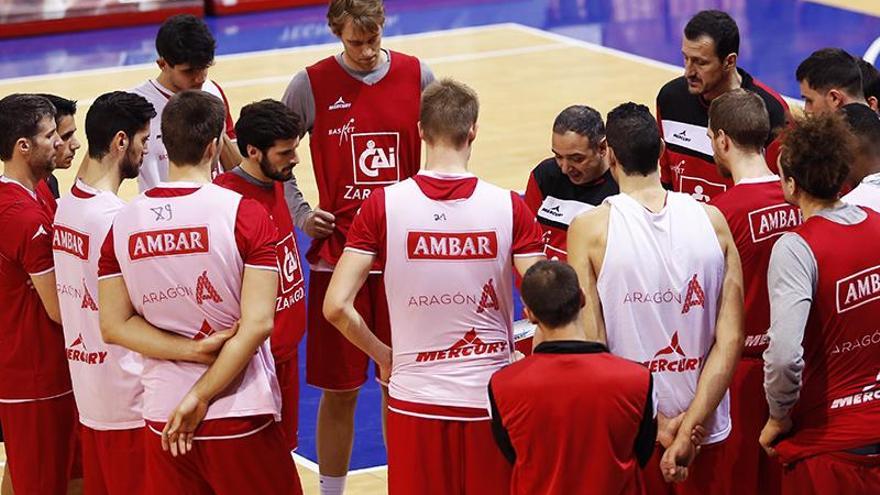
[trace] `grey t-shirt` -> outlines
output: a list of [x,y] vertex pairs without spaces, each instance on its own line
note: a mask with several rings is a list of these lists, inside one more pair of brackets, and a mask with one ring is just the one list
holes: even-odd
[[[771,417],[780,418],[786,416],[799,398],[804,366],[803,338],[818,280],[818,266],[814,255],[806,241],[798,234],[790,232],[781,236],[772,249],[767,279],[770,301],[770,315],[769,344],[763,355],[764,361],[764,386]],[[820,211],[816,214],[842,225],[854,225],[868,218],[865,211],[856,206],[843,203],[837,207]]]
[[[305,129],[310,133],[315,121],[315,102],[307,70],[301,70],[293,78],[286,89],[281,101],[295,113],[299,116]],[[284,184],[285,197],[295,225],[302,230],[308,215],[312,209],[306,201],[298,188],[295,177]],[[335,59],[348,74],[367,85],[373,85],[382,80],[389,73],[391,62],[391,52],[383,49],[386,56],[386,61],[375,69],[367,72],[354,71],[343,63],[342,54],[335,55]],[[436,79],[431,69],[424,62],[420,62],[421,74],[420,78],[422,91]]]

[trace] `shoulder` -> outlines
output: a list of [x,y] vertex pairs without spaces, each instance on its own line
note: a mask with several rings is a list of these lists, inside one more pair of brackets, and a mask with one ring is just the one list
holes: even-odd
[[675,101],[690,95],[687,90],[687,83],[683,75],[667,82],[660,90],[658,93],[657,100],[658,105],[662,104],[675,103]]
[[214,179],[213,184],[225,189],[229,189],[236,190],[241,185],[242,179],[236,174],[228,171],[219,175]]
[[573,237],[578,239],[578,244],[583,243],[593,245],[598,242],[601,244],[607,237],[611,207],[609,203],[604,202],[595,208],[591,209],[576,216],[570,224],[568,232],[569,238]]
[[788,105],[779,93],[761,81],[749,75],[744,71],[742,72],[747,76],[749,83],[747,88],[760,96],[764,101],[767,108],[771,123],[771,127],[775,128],[784,125],[786,120],[786,115],[789,110]]
[[555,159],[551,157],[543,160],[532,170],[532,174],[539,186],[542,190],[549,184],[556,182],[565,177],[562,173]]
[[511,386],[515,388],[517,384],[524,385],[525,383],[523,379],[533,375],[533,371],[540,357],[540,356],[533,354],[508,365],[502,368],[493,374],[490,381],[494,394]]

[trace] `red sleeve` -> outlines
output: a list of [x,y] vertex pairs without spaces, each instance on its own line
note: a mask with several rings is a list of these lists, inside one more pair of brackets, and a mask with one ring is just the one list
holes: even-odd
[[226,135],[232,140],[238,139],[237,138],[234,127],[234,120],[231,114],[230,110],[230,106],[227,98],[223,90],[220,85],[213,81],[212,81],[219,91],[226,109],[226,118],[225,122],[226,128]]
[[386,245],[386,236],[387,230],[384,191],[383,189],[376,189],[362,204],[352,223],[347,236],[346,249],[350,249],[376,255],[383,259]]
[[535,216],[544,200],[543,195],[535,179],[533,170],[529,177],[524,199],[526,206],[530,209]]
[[512,253],[514,256],[521,255],[543,255],[544,249],[544,244],[542,240],[542,232],[533,213],[528,208],[522,199],[515,192],[511,192],[513,211],[513,234]]
[[99,278],[103,277],[121,275],[121,269],[115,252],[115,248],[113,240],[113,228],[111,227],[102,245],[98,265],[98,274]]
[[263,206],[255,200],[247,198],[242,198],[237,211],[235,227],[235,239],[244,264],[256,267],[277,270],[276,245],[278,237],[277,229]]
[[778,159],[781,152],[781,137],[776,137],[768,146],[765,151],[765,159],[769,168],[774,174],[778,174]]
[[17,225],[5,234],[11,237],[15,247],[16,255],[16,260],[29,275],[39,275],[50,272],[54,267],[54,263],[52,247],[52,237],[53,229],[47,215],[36,207],[32,208],[21,208],[17,215],[12,214],[12,218],[17,218]]

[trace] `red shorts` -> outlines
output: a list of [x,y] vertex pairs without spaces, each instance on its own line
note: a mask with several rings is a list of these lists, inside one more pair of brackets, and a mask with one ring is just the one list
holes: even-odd
[[[324,298],[332,273],[327,272],[311,271],[308,298],[308,318],[306,383],[321,389],[337,391],[345,391],[359,389],[366,381],[369,362],[369,357],[345,338],[335,327],[324,319],[322,311]],[[369,327],[383,343],[390,345],[390,326],[383,274],[370,274],[357,295],[354,305]]]
[[[162,450],[160,435],[152,430],[162,425],[149,425],[145,430],[146,470],[146,495],[163,495],[174,493],[193,495],[213,495],[267,494],[302,495],[302,490],[296,468],[277,423],[269,419],[267,423],[260,423],[257,431],[242,436],[230,435],[219,438],[194,440],[192,451],[174,458],[171,453]],[[221,426],[227,419],[205,421],[200,426],[197,435],[213,426]]]
[[492,434],[490,421],[458,421],[421,418],[389,411],[387,416],[388,486],[388,495],[476,495],[509,494],[512,468],[496,445]]
[[63,396],[45,400],[17,403],[0,403],[0,421],[3,425],[7,461],[15,493],[34,495],[54,495],[66,493],[68,484],[72,474],[73,463],[78,444],[76,432],[78,428],[78,417],[73,394],[69,393]]
[[758,442],[759,436],[769,416],[768,409],[763,401],[764,396],[763,379],[763,361],[759,359],[743,358],[737,367],[730,386],[730,399],[732,430],[724,445],[728,453],[727,460],[732,466],[732,488],[736,494],[778,495],[781,490],[782,467],[778,460],[773,459],[768,456]]
[[83,483],[84,492],[90,495],[142,495],[144,491],[145,454],[144,449],[144,428],[100,431],[82,425],[81,432],[84,474]]
[[660,461],[665,450],[658,443],[650,460],[642,471],[642,476],[645,493],[652,495],[742,495],[742,492],[734,492],[731,487],[731,481],[732,471],[725,447],[726,440],[718,443],[703,446],[688,470],[688,478],[682,483],[668,483],[664,480],[660,467]]
[[279,384],[282,399],[281,420],[280,427],[284,436],[287,445],[290,450],[296,449],[298,444],[298,421],[299,387],[298,357],[295,352],[290,358],[284,361],[275,363],[277,377]]
[[857,455],[843,452],[836,452],[810,457],[797,462],[785,468],[783,476],[783,495],[865,494],[880,494],[880,456]]

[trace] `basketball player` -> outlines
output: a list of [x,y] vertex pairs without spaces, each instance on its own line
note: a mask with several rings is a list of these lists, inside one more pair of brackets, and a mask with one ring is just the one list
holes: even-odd
[[278,231],[277,251],[280,283],[276,301],[275,323],[271,339],[271,347],[282,397],[282,429],[290,449],[296,449],[297,443],[299,382],[297,348],[305,331],[306,315],[304,278],[292,222],[284,197],[283,182],[291,179],[293,168],[299,161],[296,151],[302,133],[299,119],[281,103],[273,100],[263,100],[244,107],[236,124],[237,146],[245,158],[239,166],[217,177],[215,183],[260,202],[270,214]]
[[[486,388],[491,374],[509,362],[512,350],[512,267],[521,273],[543,258],[539,227],[519,196],[477,179],[466,170],[477,128],[478,100],[472,89],[450,79],[429,85],[422,97],[418,129],[427,147],[425,170],[411,179],[373,192],[355,217],[344,252],[336,268],[324,301],[324,314],[342,334],[379,364],[381,380],[390,379],[387,434],[389,494],[505,494],[509,492],[510,467],[492,440]],[[357,295],[377,260],[383,268],[392,330],[391,347],[378,338],[356,305]]]
[[[214,62],[216,42],[208,27],[202,19],[188,14],[169,17],[160,27],[156,38],[157,62],[160,72],[156,78],[148,80],[130,91],[144,97],[153,104],[157,116],[151,122],[151,130],[147,153],[138,178],[139,190],[143,192],[168,179],[168,157],[161,130],[161,116],[168,101],[174,94],[183,90],[200,89],[222,99],[226,108],[225,126],[226,130],[223,138],[220,164],[223,170],[230,169],[238,164],[241,158],[234,144],[235,135],[228,102],[221,88],[213,81],[208,79],[208,70]],[[215,164],[212,174],[218,175],[222,169]]]
[[773,248],[768,275],[771,310],[770,342],[765,354],[765,389],[771,415],[759,438],[762,446],[784,464],[783,493],[803,495],[831,493],[880,493],[880,409],[878,390],[880,355],[876,348],[876,326],[880,313],[877,283],[880,264],[880,213],[840,201],[839,193],[854,159],[852,136],[839,115],[826,114],[797,122],[784,138],[780,166],[781,184],[787,201],[797,204],[804,214],[805,224],[781,237]]
[[800,85],[800,91],[805,103],[804,109],[807,114],[816,113],[832,113],[847,105],[856,104],[867,105],[862,88],[861,73],[855,58],[844,50],[837,48],[825,48],[814,52],[799,65],[796,71],[796,78]]
[[607,147],[605,140],[605,127],[600,114],[589,106],[574,105],[565,109],[556,118],[553,125],[551,147],[554,157],[546,159],[536,166],[530,174],[525,195],[525,202],[537,217],[544,233],[545,253],[551,259],[566,260],[566,235],[568,226],[577,214],[597,206],[607,197],[619,193],[617,185],[610,173],[606,159]]
[[[50,94],[39,94],[51,102],[56,110],[56,119],[57,131],[64,144],[56,156],[56,169],[66,170],[70,168],[77,150],[82,146],[75,135],[77,129],[75,120],[76,108],[76,102],[62,97]],[[54,175],[51,173],[44,186],[41,182],[37,194],[44,194],[49,193],[54,200],[60,197],[58,182]]]
[[855,139],[855,159],[851,164],[848,182],[856,186],[842,198],[845,202],[870,208],[880,213],[880,120],[875,112],[862,105],[849,105],[842,108],[842,112]]
[[874,112],[880,112],[880,74],[872,64],[862,59],[857,59],[862,79],[862,87],[866,102]]
[[767,345],[767,330],[770,318],[766,276],[772,247],[779,237],[803,222],[798,207],[786,203],[779,185],[779,178],[768,169],[762,150],[770,131],[769,119],[763,100],[756,94],[740,89],[726,93],[713,100],[709,112],[709,137],[712,144],[714,160],[722,176],[733,178],[734,186],[714,198],[711,204],[718,208],[727,220],[742,262],[744,289],[745,346],[730,387],[731,434],[725,443],[733,467],[732,488],[736,493],[779,494],[782,470],[777,462],[769,458],[755,441],[767,419],[766,409],[754,407],[754,398],[761,395],[763,384],[763,361],[761,356]]
[[[610,165],[622,194],[608,198],[603,205],[576,218],[568,231],[569,261],[576,270],[587,295],[586,327],[588,337],[607,341],[611,353],[645,364],[652,371],[657,397],[659,446],[642,474],[648,493],[729,493],[731,465],[723,456],[722,442],[731,431],[727,391],[742,347],[742,276],[738,254],[725,219],[716,208],[700,204],[687,194],[667,192],[661,186],[657,163],[663,147],[658,128],[647,107],[626,102],[610,112],[606,121]],[[694,462],[696,451],[695,439],[703,443],[701,452]],[[680,481],[687,477],[680,485],[665,484],[663,479]]]
[[0,312],[0,327],[4,348],[0,362],[0,421],[3,425],[6,454],[14,491],[20,494],[55,495],[66,492],[72,468],[75,444],[76,411],[65,354],[52,254],[52,216],[48,205],[35,192],[38,184],[46,179],[54,168],[56,156],[63,143],[57,132],[54,107],[46,98],[34,95],[14,94],[0,100],[0,158],[4,163],[4,174],[0,178],[0,269],[0,292],[4,301],[4,311]]
[[[359,389],[366,381],[369,358],[345,339],[321,314],[322,301],[334,267],[341,255],[353,217],[364,200],[376,189],[410,177],[420,169],[420,143],[417,128],[420,93],[435,78],[429,68],[415,57],[381,48],[385,14],[382,0],[331,0],[327,14],[329,28],[342,41],[343,53],[322,60],[295,75],[285,92],[283,101],[300,119],[304,130],[310,131],[310,150],[318,188],[319,208],[311,211],[292,181],[288,183],[286,192],[295,224],[313,238],[307,254],[311,272],[309,298],[306,382],[323,390],[318,412],[316,439],[322,495],[339,495],[343,492],[354,438],[354,413]],[[381,275],[375,268],[357,300],[370,327],[388,344],[387,309]]]
[[[495,373],[490,380],[489,392],[495,441],[513,466],[510,494],[641,494],[639,465],[644,466],[653,453],[657,429],[654,410],[651,372],[639,364],[611,355],[604,344],[585,340],[583,323],[579,316],[586,301],[575,272],[569,265],[554,261],[541,261],[532,266],[523,277],[521,291],[528,319],[538,325],[534,354]],[[602,431],[614,432],[610,435],[596,434]]]
[[[104,245],[99,264],[99,309],[104,340],[146,355],[143,374],[147,493],[239,494],[244,493],[301,494],[297,473],[276,420],[280,419],[280,395],[268,341],[273,325],[277,285],[276,230],[263,206],[235,192],[210,184],[212,164],[218,159],[226,110],[221,100],[202,91],[184,91],[171,98],[162,115],[162,134],[169,153],[169,183],[146,191],[118,212]],[[237,326],[237,332],[225,343],[212,365],[174,361],[155,350],[163,347],[160,328],[193,340],[202,340],[219,330]]]
[[699,201],[707,202],[733,185],[729,178],[721,178],[713,162],[711,145],[706,135],[709,103],[718,96],[733,89],[741,88],[757,93],[764,101],[770,117],[771,135],[766,144],[766,159],[771,168],[775,168],[778,143],[772,140],[785,124],[789,108],[779,94],[737,66],[740,37],[736,22],[726,13],[714,10],[698,12],[686,25],[682,42],[685,70],[684,75],[669,82],[660,90],[656,101],[657,117],[666,147],[661,158],[661,181],[670,190],[691,194]]

